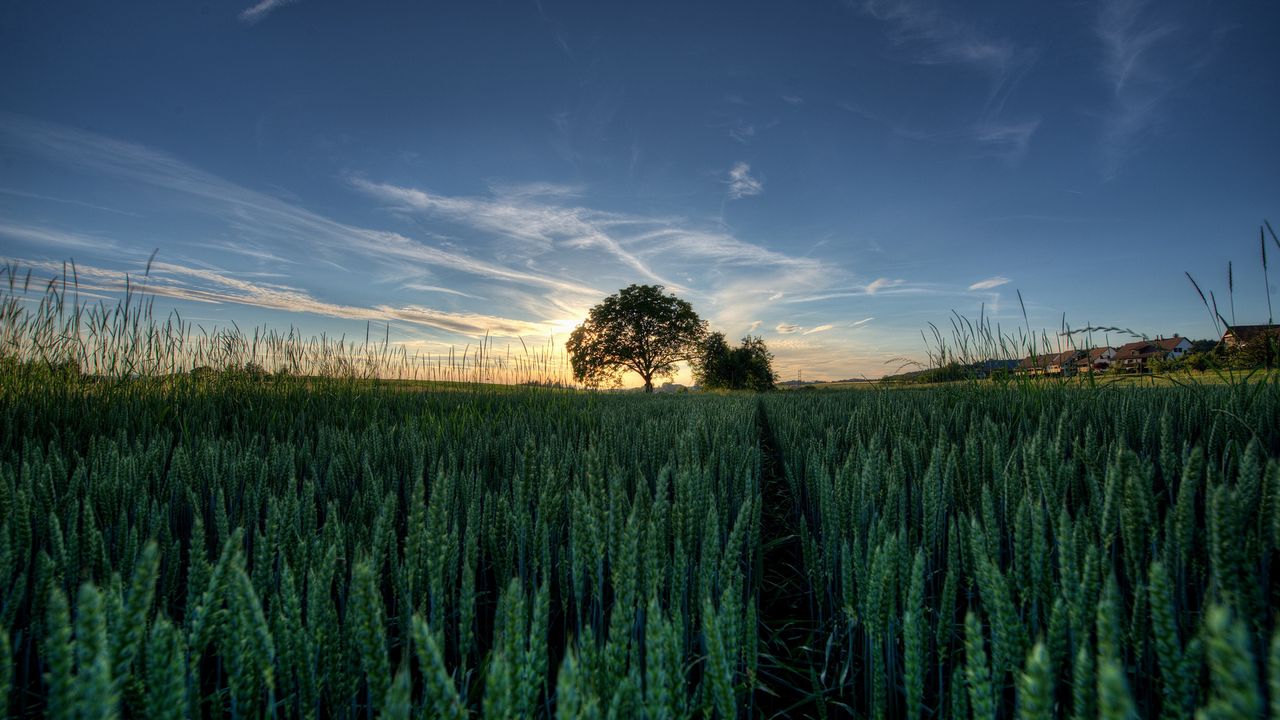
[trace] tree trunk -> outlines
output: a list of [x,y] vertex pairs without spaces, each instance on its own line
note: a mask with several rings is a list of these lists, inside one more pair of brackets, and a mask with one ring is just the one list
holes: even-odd
[[642,376],[645,383],[644,388],[644,392],[649,393],[653,393],[652,375]]

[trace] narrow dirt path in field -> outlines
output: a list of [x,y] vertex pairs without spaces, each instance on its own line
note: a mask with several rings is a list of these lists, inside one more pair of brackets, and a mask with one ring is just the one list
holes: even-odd
[[762,459],[761,568],[761,594],[759,600],[759,651],[758,668],[751,716],[767,718],[803,718],[826,717],[816,675],[821,661],[820,648],[814,648],[816,624],[810,589],[803,567],[803,552],[799,532],[799,508],[787,480],[782,455],[762,402],[757,405],[756,415]]

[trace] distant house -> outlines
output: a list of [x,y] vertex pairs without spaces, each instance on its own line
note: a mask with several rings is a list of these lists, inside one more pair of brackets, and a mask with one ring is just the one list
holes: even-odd
[[1026,357],[1017,364],[1017,372],[1032,375],[1071,375],[1077,370],[1077,364],[1080,358],[1086,356],[1085,351],[1077,350],[1067,350],[1060,352]]
[[1228,326],[1221,339],[1222,345],[1229,349],[1248,344],[1259,338],[1270,336],[1280,337],[1280,324],[1262,324],[1260,325],[1244,325]]
[[1033,355],[1022,359],[1018,364],[1016,371],[1021,374],[1034,375],[1044,375],[1050,363],[1052,355],[1047,354],[1045,355]]
[[1175,334],[1172,338],[1157,338],[1154,342],[1167,353],[1166,359],[1174,360],[1180,359],[1190,352],[1193,346],[1192,342],[1188,339]]
[[1075,360],[1076,372],[1084,372],[1105,371],[1109,368],[1116,355],[1116,349],[1112,347],[1099,347],[1086,350]]
[[1187,338],[1176,335],[1170,338],[1159,338],[1152,340],[1141,340],[1123,345],[1116,351],[1112,364],[1127,372],[1142,372],[1147,371],[1151,360],[1174,360],[1182,358],[1190,351],[1192,344]]
[[1117,353],[1117,349],[1113,347],[1108,346],[1100,348],[1093,348],[1090,352],[1089,359],[1091,366],[1094,370],[1105,370],[1109,368]]
[[1048,373],[1050,367],[1054,362],[1058,355],[1057,353],[1043,353],[1029,356],[1021,360],[1018,365],[1017,372],[1030,375],[1043,375]]
[[1085,355],[1084,351],[1071,349],[1048,356],[1048,362],[1045,369],[1045,373],[1051,375],[1068,375],[1074,373],[1076,369],[1076,363],[1080,357]]

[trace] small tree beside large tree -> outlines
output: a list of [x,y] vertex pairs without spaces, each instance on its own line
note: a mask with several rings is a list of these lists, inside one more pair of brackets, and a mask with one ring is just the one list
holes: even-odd
[[729,345],[723,333],[715,332],[707,335],[700,346],[698,355],[693,364],[695,381],[706,389],[747,390],[761,392],[775,389],[778,377],[772,366],[773,356],[761,337],[748,335],[742,338],[740,345],[736,348]]
[[660,285],[633,285],[608,297],[590,310],[587,320],[572,332],[566,345],[575,380],[591,387],[620,384],[622,375],[627,371],[634,372],[643,379],[645,392],[653,392],[653,377],[673,377],[678,362],[693,361],[706,334],[707,323],[700,318],[689,303],[669,293]]

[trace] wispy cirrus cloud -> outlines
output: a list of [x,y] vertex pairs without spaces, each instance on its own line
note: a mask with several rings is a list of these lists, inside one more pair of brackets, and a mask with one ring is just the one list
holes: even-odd
[[866,295],[874,295],[882,289],[896,287],[904,284],[905,280],[885,278],[883,277],[872,281],[865,286],[864,291]]
[[1008,67],[1016,61],[1019,49],[1010,41],[988,37],[972,24],[961,21],[928,3],[917,0],[863,0],[852,4],[864,14],[891,25],[891,38],[898,44],[915,48],[914,61],[923,64],[961,63],[990,68],[996,76],[1008,75]]
[[434,267],[474,277],[508,282],[580,296],[595,294],[588,284],[576,278],[560,277],[425,243],[398,233],[345,224],[266,194],[245,188],[194,167],[170,155],[142,146],[89,132],[0,111],[0,146],[35,154],[77,170],[100,173],[113,178],[143,185],[165,194],[169,209],[184,208],[226,224],[241,247],[270,246],[273,255],[297,255],[341,266],[340,260],[351,257],[401,272],[411,269]]
[[758,195],[763,192],[763,181],[751,175],[751,168],[748,163],[739,161],[730,168],[728,175],[728,197],[731,201],[750,196]]
[[[509,251],[535,262],[562,258],[566,250],[601,252],[630,270],[630,278],[660,283],[675,290],[708,298],[718,310],[715,318],[731,326],[744,324],[772,297],[801,288],[823,288],[842,276],[842,272],[813,258],[793,256],[742,240],[721,226],[695,223],[681,217],[640,215],[601,211],[580,204],[580,198],[569,192],[527,194],[517,197],[497,186],[488,197],[455,197],[358,178],[351,178],[352,186],[383,201],[388,209],[440,219],[496,237],[516,240]],[[695,266],[710,284],[690,287],[669,280]],[[590,271],[597,273],[609,263],[593,262]]]
[[766,119],[748,119],[742,115],[749,103],[740,97],[731,94],[724,99],[731,107],[728,113],[717,120],[709,123],[709,127],[724,130],[730,139],[743,145],[751,145],[763,132],[777,127],[781,122],[778,118]]
[[[326,302],[305,291],[288,285],[248,281],[222,269],[191,266],[157,259],[150,264],[150,272],[143,279],[141,273],[81,264],[76,267],[80,289],[117,294],[124,290],[127,282],[151,295],[206,304],[236,304],[261,309],[308,314],[338,319],[374,322],[397,321],[466,336],[529,337],[546,336],[563,327],[567,319],[545,322],[534,322],[479,313],[446,311],[414,304],[361,306]],[[48,272],[61,272],[61,265],[50,261],[24,260],[22,264]]]
[[837,325],[831,324],[823,324],[811,327],[806,327],[798,324],[784,322],[776,325],[774,329],[775,333],[782,335],[796,335],[805,336],[822,333],[835,329]]
[[1131,80],[1141,82],[1149,71],[1146,54],[1157,42],[1177,31],[1177,26],[1169,22],[1152,23],[1143,21],[1143,14],[1148,2],[1144,0],[1102,0],[1099,4],[1099,14],[1096,31],[1104,46],[1103,71],[1115,91],[1123,91]]
[[10,188],[0,188],[0,194],[9,195],[15,197],[44,201],[87,208],[120,215],[135,217],[142,217],[139,213],[122,210],[102,205],[74,199],[21,191]]
[[479,300],[486,300],[486,298],[450,288],[434,285],[418,283],[406,283],[401,286],[404,289],[420,292],[442,293]]
[[[975,120],[961,128],[939,132],[922,132],[890,124],[898,135],[928,139],[958,138],[978,143],[992,153],[1014,163],[1021,159],[1040,123],[1037,117],[1010,120],[1004,117],[1005,104],[1021,80],[1035,64],[1039,54],[1035,49],[1021,46],[1008,39],[991,36],[978,27],[925,0],[847,0],[854,9],[887,25],[889,39],[907,52],[909,61],[923,65],[955,65],[969,68],[987,79],[988,90]],[[849,106],[850,110],[870,119],[883,122],[879,115]]]
[[757,133],[757,126],[740,119],[738,119],[730,124],[728,134],[730,138],[744,145],[750,143]]
[[1001,276],[994,276],[992,277],[978,281],[968,286],[968,289],[972,291],[993,289],[1011,282],[1011,279]]
[[978,123],[972,131],[972,137],[987,147],[991,153],[1013,163],[1020,161],[1028,151],[1032,137],[1041,124],[1039,117],[1029,120],[1010,122],[1004,122],[994,119],[986,119]]
[[[360,195],[371,198],[402,228],[381,229],[342,222],[300,206],[301,200],[286,199],[233,183],[149,147],[22,116],[0,113],[0,151],[18,153],[120,191],[126,211],[147,203],[158,210],[155,218],[139,218],[140,233],[122,229],[133,242],[98,255],[99,261],[125,251],[146,258],[155,236],[163,257],[198,257],[214,266],[237,268],[231,279],[253,284],[231,289],[210,278],[184,284],[156,283],[167,297],[190,301],[241,305],[351,319],[397,320],[444,333],[461,333],[502,314],[488,329],[495,334],[560,329],[612,289],[633,282],[658,282],[690,299],[715,326],[724,328],[771,327],[780,320],[770,307],[775,301],[848,283],[847,272],[838,264],[746,241],[722,221],[673,215],[609,211],[590,206],[584,189],[547,183],[492,184],[487,194],[453,195],[350,175],[342,179]],[[48,259],[73,252],[82,265],[107,237],[126,237],[118,233],[56,232],[46,224],[28,223],[22,242],[37,249],[28,257]],[[263,269],[282,276],[278,284],[264,281]],[[342,297],[320,299],[332,291]]]
[[54,247],[72,250],[115,250],[117,245],[113,240],[98,236],[52,228],[9,222],[0,219],[0,236],[44,247]]
[[[741,240],[729,232],[711,229],[695,229],[678,226],[668,226],[639,234],[626,242],[642,246],[645,256],[669,255],[673,258],[711,261],[718,265],[731,267],[769,269],[775,272],[806,272],[823,270],[823,264],[815,259],[791,255]],[[835,271],[829,267],[826,275],[831,276]]]
[[1141,138],[1159,119],[1159,109],[1171,91],[1188,77],[1197,60],[1184,56],[1171,42],[1175,36],[1184,32],[1183,25],[1167,16],[1163,4],[1153,5],[1144,0],[1099,0],[1095,31],[1102,47],[1100,70],[1111,91],[1112,106],[1104,118],[1103,156],[1104,172],[1109,176],[1115,174]]
[[373,182],[354,176],[350,181],[353,187],[401,211],[417,211],[458,224],[477,228],[504,238],[516,239],[528,246],[522,250],[530,257],[550,252],[558,243],[569,247],[601,249],[623,263],[645,280],[668,285],[675,285],[657,274],[639,257],[622,246],[607,230],[623,220],[619,216],[556,202],[571,195],[562,189],[549,189],[545,186],[507,188],[498,187],[493,198],[444,196],[413,188]]
[[283,6],[297,2],[297,0],[260,0],[260,1],[239,13],[238,18],[243,22],[250,24],[255,24],[261,21],[277,9]]
[[[808,304],[842,299],[891,296],[896,297],[945,297],[966,298],[970,291],[967,286],[938,283],[910,282],[903,279],[885,278],[878,278],[867,283],[859,285],[837,286],[817,292],[802,292],[789,295],[779,301],[783,304]],[[864,322],[868,322],[874,318],[867,318]]]

